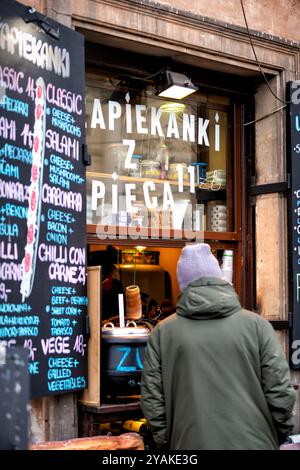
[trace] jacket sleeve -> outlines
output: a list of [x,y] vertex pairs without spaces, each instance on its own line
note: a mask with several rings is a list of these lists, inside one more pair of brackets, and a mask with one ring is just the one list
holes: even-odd
[[154,441],[159,449],[166,448],[168,443],[167,438],[166,413],[165,410],[165,400],[163,386],[160,350],[160,340],[159,327],[156,327],[148,338],[147,347],[144,360],[141,384],[141,391],[142,395],[141,402],[141,407],[153,436]]
[[264,393],[269,406],[277,433],[279,444],[282,444],[293,430],[293,408],[295,401],[295,391],[291,384],[289,367],[287,362],[281,345],[271,324],[264,320],[261,326],[262,331],[261,342],[261,354],[262,382]]

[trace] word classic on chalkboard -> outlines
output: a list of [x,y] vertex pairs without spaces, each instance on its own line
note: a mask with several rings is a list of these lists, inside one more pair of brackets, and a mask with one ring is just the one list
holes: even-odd
[[85,169],[82,159],[85,111],[84,106],[84,43],[81,35],[44,17],[42,21],[34,21],[35,11],[12,0],[1,0],[0,5],[0,258],[0,341],[6,346],[20,345],[28,349],[28,368],[31,379],[31,396],[36,397],[83,389],[87,387],[86,334],[84,329],[87,306],[86,286],[85,189]]

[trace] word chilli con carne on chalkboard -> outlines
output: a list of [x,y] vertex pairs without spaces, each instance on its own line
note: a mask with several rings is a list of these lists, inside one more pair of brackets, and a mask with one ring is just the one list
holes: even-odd
[[24,21],[30,12],[28,8],[11,0],[1,0],[0,9],[0,261],[0,342],[8,347],[22,346],[28,350],[28,370],[31,377],[31,396],[35,397],[80,390],[87,387],[87,339],[84,327],[87,307],[86,280],[85,195],[85,169],[82,159],[82,148],[84,141],[84,43],[81,35],[50,20],[45,19],[59,34],[58,38],[48,35],[37,23]]

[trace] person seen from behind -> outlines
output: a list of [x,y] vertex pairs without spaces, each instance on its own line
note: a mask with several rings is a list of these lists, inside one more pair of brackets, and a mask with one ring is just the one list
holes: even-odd
[[216,449],[223,450],[277,450],[293,430],[292,413],[296,392],[291,385],[289,368],[281,346],[270,323],[261,316],[242,308],[232,285],[224,280],[217,260],[211,252],[209,245],[203,243],[184,246],[177,266],[177,276],[181,294],[178,301],[176,313],[159,323],[149,337],[144,361],[141,388],[141,407],[159,449],[192,450]]

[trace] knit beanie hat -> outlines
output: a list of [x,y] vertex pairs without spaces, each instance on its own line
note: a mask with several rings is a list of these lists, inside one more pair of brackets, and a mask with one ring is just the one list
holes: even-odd
[[218,262],[214,255],[211,252],[210,245],[203,243],[188,245],[183,248],[177,265],[177,275],[180,291],[182,291],[193,281],[197,280],[202,277],[213,277],[222,279],[223,275]]

